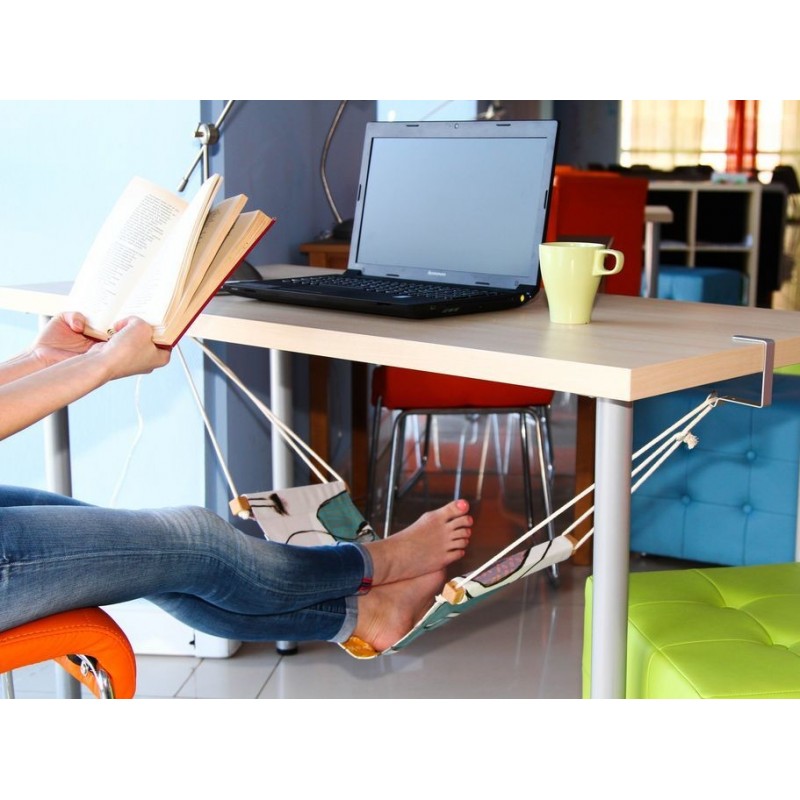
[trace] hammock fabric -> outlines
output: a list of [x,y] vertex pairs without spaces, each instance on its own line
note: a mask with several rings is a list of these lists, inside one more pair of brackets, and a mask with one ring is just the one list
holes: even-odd
[[[304,546],[316,546],[341,542],[369,542],[378,536],[354,504],[344,481],[317,454],[266,407],[211,350],[198,340],[194,340],[216,366],[246,395],[271,423],[276,431],[318,478],[319,484],[245,494],[238,493],[232,482],[180,348],[176,348],[233,496],[230,507],[233,513],[243,518],[255,519],[267,539]],[[593,528],[577,541],[571,532],[594,512],[592,505],[561,534],[553,539],[524,549],[524,544],[543,528],[595,489],[593,484],[505,548],[472,573],[450,580],[436,597],[431,607],[409,632],[381,653],[354,636],[340,646],[352,656],[361,660],[398,652],[428,631],[437,628],[476,606],[490,595],[522,578],[566,560],[592,536]],[[713,392],[706,400],[634,454],[633,463],[640,462],[632,470],[632,493],[683,443],[692,449],[698,441],[690,429],[722,400]]]

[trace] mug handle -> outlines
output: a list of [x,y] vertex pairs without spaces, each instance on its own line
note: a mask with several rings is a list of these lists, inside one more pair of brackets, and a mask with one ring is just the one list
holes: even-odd
[[[593,268],[593,276],[613,275],[618,273],[622,270],[624,263],[624,255],[621,251],[609,249],[596,250]],[[612,255],[615,259],[615,263],[613,267],[609,269],[604,269],[604,260],[607,255]]]

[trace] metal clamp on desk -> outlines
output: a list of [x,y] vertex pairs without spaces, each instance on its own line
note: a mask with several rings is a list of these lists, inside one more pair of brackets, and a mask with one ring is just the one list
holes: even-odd
[[764,347],[764,360],[762,370],[761,397],[759,402],[728,396],[719,396],[718,401],[738,404],[756,408],[763,408],[771,405],[772,401],[775,344],[773,339],[740,335],[734,335],[732,340],[751,343],[761,343]]

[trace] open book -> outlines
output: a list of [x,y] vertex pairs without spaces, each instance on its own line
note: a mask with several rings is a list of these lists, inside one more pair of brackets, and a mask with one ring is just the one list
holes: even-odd
[[222,180],[218,174],[207,179],[190,202],[141,178],[134,178],[124,191],[101,228],[81,268],[65,305],[66,310],[82,312],[88,319],[87,335],[107,340],[116,322],[130,316],[139,316],[155,328],[154,342],[172,347],[275,220],[260,211],[242,212],[247,199],[244,195],[228,198],[211,207]]

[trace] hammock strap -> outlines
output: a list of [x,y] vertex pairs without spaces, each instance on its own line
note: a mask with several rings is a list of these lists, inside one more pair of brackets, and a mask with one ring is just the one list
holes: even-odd
[[[341,476],[268,408],[217,355],[198,339],[192,338],[192,340],[218,369],[241,391],[272,425],[274,430],[304,463],[320,482],[326,483],[331,480],[344,482]],[[199,395],[186,365],[184,357],[178,345],[178,349],[194,397],[199,409],[219,463],[224,473],[233,497],[235,498],[240,496],[233,483],[223,455]],[[322,470],[325,470],[330,477],[326,477]]]
[[216,454],[218,462],[222,470],[232,496],[237,498],[239,494],[234,484],[233,480],[221,451],[220,447],[189,369],[180,345],[176,345],[174,349],[177,351],[193,396]]
[[[642,485],[653,473],[681,444],[685,443],[691,448],[695,446],[697,440],[691,432],[691,428],[716,406],[719,400],[716,394],[712,393],[699,405],[633,454],[632,462],[639,458],[673,431],[688,421],[686,426],[670,440],[664,442],[640,464],[631,470],[634,477],[658,457],[657,461],[631,489],[632,493]],[[593,483],[516,540],[507,546],[481,566],[456,581],[455,585],[457,589],[463,588],[466,584],[512,551],[586,496],[594,491],[596,484]],[[559,535],[567,536],[594,512],[594,504]],[[583,545],[594,532],[594,527],[573,545],[573,552]]]
[[[272,412],[253,392],[249,390],[237,375],[214,353],[200,340],[193,339],[214,364],[250,399],[253,404],[273,426],[286,443],[317,477],[322,482],[328,482],[332,479],[344,483],[344,479],[298,435]],[[329,477],[325,477],[320,468],[326,472]]]

